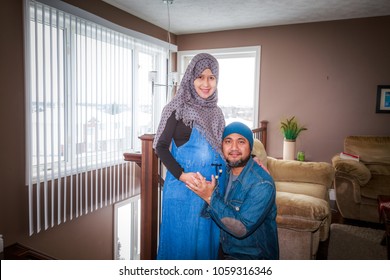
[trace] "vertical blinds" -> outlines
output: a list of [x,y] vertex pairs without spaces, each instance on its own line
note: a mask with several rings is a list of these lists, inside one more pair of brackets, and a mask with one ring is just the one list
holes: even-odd
[[134,124],[134,117],[138,114],[135,108],[138,103],[134,90],[137,85],[137,53],[161,55],[165,50],[73,15],[35,1],[27,1],[26,10],[26,71],[27,75],[26,104],[27,137],[26,141],[27,159],[27,181],[29,197],[29,230],[32,234],[96,210],[136,194],[135,187],[136,170],[134,164],[123,162],[123,152],[133,147],[137,128]]

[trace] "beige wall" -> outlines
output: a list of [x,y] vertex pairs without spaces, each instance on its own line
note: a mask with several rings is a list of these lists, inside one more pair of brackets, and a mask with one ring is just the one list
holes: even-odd
[[[388,30],[390,29],[390,17],[346,21],[274,27],[173,37],[180,50],[235,47],[250,45],[262,45],[260,101],[260,119],[270,120],[269,153],[274,156],[281,156],[282,138],[278,130],[278,121],[284,116],[296,115],[309,129],[299,138],[298,146],[306,152],[308,159],[330,161],[331,156],[341,150],[343,138],[349,134],[390,134],[390,114],[375,114],[375,104],[376,86],[380,84],[390,84],[390,59]],[[24,87],[22,0],[7,0],[2,2],[0,17],[2,28],[0,50],[1,59],[0,74],[0,126],[1,130],[0,145],[2,160],[0,164],[0,233],[4,234],[6,246],[18,241],[61,259],[111,259],[113,255],[112,241],[113,235],[113,208],[108,207],[59,226],[31,237],[28,236],[27,191],[24,181],[25,168]],[[80,1],[74,0],[67,0],[67,2],[80,5],[92,12],[140,32],[144,32],[163,40],[166,36],[166,31],[116,9],[103,2],[95,0]]]
[[[330,162],[333,155],[341,151],[344,137],[351,134],[361,134],[390,135],[390,114],[375,114],[377,84],[390,85],[390,57],[389,44],[390,16],[384,17],[282,26],[179,36],[177,43],[180,50],[206,49],[261,45],[260,98],[260,120],[269,120],[268,152],[271,156],[282,157],[283,137],[279,130],[279,123],[282,118],[295,115],[308,129],[301,134],[297,141],[297,149],[305,151],[306,157],[310,160]],[[223,98],[223,92],[219,92],[219,98]]]

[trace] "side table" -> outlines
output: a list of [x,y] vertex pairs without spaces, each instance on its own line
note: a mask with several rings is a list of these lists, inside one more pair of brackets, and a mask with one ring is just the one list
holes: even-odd
[[387,258],[390,259],[390,196],[383,195],[379,195],[378,198],[378,207],[380,222],[385,224],[385,233],[383,241],[386,243],[387,249]]

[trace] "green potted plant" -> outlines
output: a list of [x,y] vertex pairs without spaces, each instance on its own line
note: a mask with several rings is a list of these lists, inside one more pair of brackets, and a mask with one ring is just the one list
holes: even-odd
[[307,128],[299,125],[297,120],[294,115],[293,117],[289,118],[288,117],[285,121],[281,121],[280,126],[281,131],[284,136],[283,155],[283,159],[286,160],[294,160],[295,154],[296,139],[302,131],[307,130]]
[[286,140],[295,141],[298,136],[302,131],[307,130],[307,128],[302,126],[299,126],[295,116],[294,116],[289,119],[288,118],[284,121],[281,121],[281,125],[280,127],[284,136],[284,137]]

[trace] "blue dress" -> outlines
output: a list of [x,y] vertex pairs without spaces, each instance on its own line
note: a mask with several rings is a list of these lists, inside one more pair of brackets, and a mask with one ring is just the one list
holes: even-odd
[[[205,209],[207,204],[201,198],[186,187],[184,183],[175,178],[170,172],[167,172],[162,194],[162,220],[160,228],[159,245],[157,259],[162,260],[198,260],[217,259],[220,233],[220,229],[206,213]],[[211,175],[219,175],[218,182],[224,182],[226,174],[225,162],[219,153],[213,149],[206,139],[201,134],[196,128],[193,128],[189,141],[178,148],[172,140],[171,152],[173,156],[186,172],[200,172],[207,180],[211,180]],[[224,193],[223,184],[219,186],[220,192]]]

